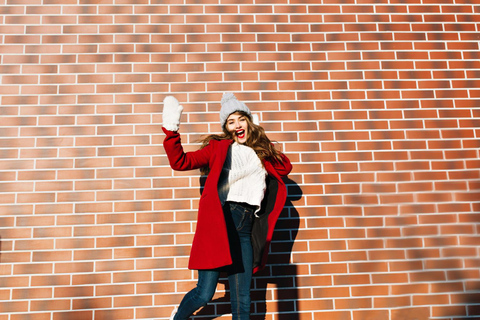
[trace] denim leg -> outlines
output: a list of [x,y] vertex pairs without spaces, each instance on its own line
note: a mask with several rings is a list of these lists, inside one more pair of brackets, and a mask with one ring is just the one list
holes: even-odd
[[250,306],[251,302],[250,293],[252,276],[253,262],[253,251],[251,241],[251,233],[253,212],[240,206],[232,205],[230,208],[232,213],[232,217],[235,224],[240,242],[241,254],[243,266],[243,272],[234,273],[228,275],[230,290],[232,313],[232,320],[250,320]]
[[219,277],[219,272],[211,270],[198,270],[198,279],[197,286],[185,295],[178,308],[178,310],[173,320],[187,320],[195,311],[204,306],[211,300],[215,292]]

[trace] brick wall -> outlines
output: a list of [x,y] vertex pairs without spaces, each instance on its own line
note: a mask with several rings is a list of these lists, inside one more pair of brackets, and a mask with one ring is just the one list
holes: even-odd
[[[260,116],[261,123],[295,165],[288,181],[289,197],[276,230],[268,267],[253,280],[253,319],[284,320],[478,319],[480,315],[479,202],[480,5],[476,1],[436,0],[375,1],[361,0],[164,0],[1,0],[0,33],[1,84],[0,129],[0,320],[49,319],[166,319],[197,278],[186,266],[195,223],[200,181],[198,172],[171,172],[162,146],[161,103],[166,94],[174,94],[185,106],[181,131],[187,150],[197,149],[199,137],[218,130],[219,99],[224,91],[232,91]],[[196,319],[229,318],[228,292],[223,278],[213,303],[201,311]]]

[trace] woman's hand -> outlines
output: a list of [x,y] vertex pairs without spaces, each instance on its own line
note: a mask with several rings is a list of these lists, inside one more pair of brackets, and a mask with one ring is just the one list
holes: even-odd
[[163,127],[170,131],[178,131],[179,128],[181,115],[183,110],[183,106],[179,104],[178,100],[172,96],[168,96],[164,98],[163,114],[162,112],[163,122]]

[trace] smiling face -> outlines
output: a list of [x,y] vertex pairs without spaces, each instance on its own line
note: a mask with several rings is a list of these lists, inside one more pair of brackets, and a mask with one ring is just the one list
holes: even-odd
[[233,113],[227,118],[225,126],[226,130],[231,133],[235,141],[241,144],[245,143],[247,141],[248,133],[248,125],[247,116],[241,114],[237,112]]

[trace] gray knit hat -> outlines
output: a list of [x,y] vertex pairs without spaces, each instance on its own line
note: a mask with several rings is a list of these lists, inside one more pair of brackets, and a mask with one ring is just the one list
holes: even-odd
[[252,116],[250,111],[246,104],[238,100],[232,92],[227,92],[223,94],[221,101],[220,121],[222,128],[223,128],[228,117],[233,113],[237,111],[242,111],[246,113],[251,117]]

